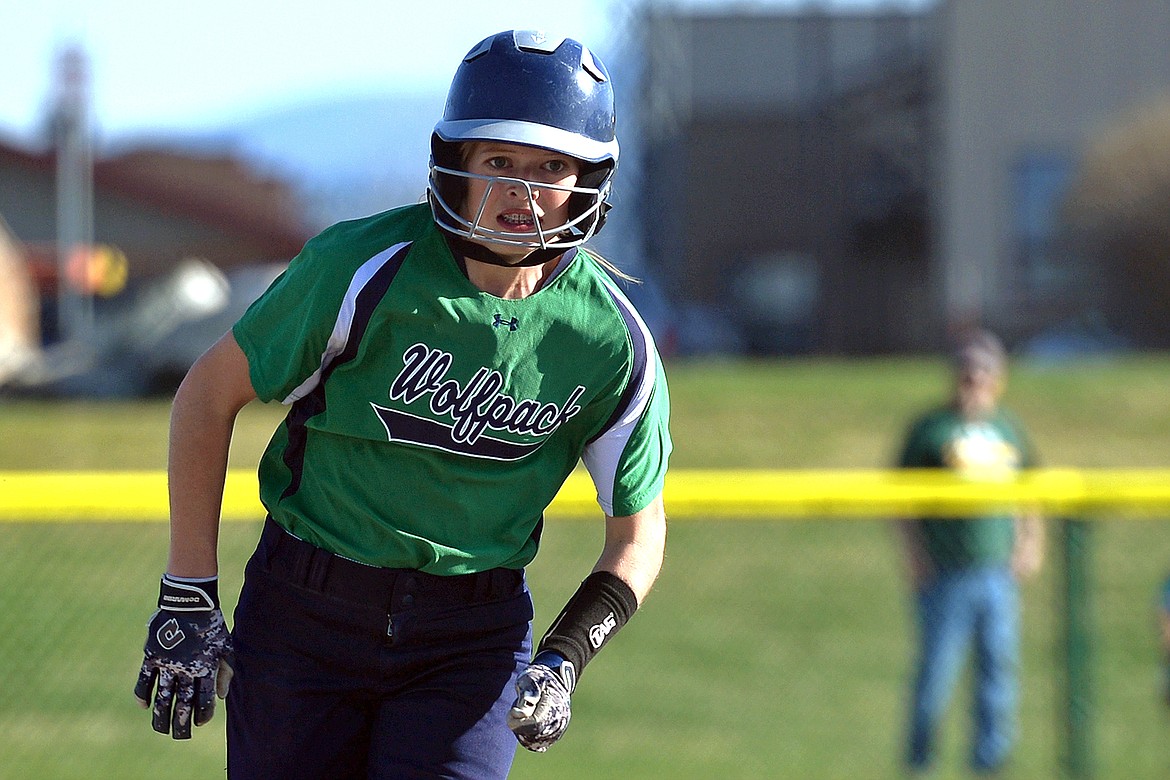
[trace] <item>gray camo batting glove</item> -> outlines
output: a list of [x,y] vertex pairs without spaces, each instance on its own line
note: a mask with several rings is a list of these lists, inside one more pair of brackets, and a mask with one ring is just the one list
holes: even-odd
[[226,698],[232,674],[231,665],[232,643],[218,600],[216,577],[205,580],[180,580],[164,574],[160,588],[159,607],[149,621],[143,661],[134,694],[142,708],[150,707],[151,694],[154,690],[152,728],[159,733],[172,735],[174,739],[190,739],[192,725],[201,726],[213,718],[216,696]]
[[517,696],[507,716],[507,723],[521,745],[532,752],[544,752],[565,733],[571,717],[570,696],[576,681],[574,665],[555,653],[545,652],[537,655],[532,662],[518,677],[516,683]]

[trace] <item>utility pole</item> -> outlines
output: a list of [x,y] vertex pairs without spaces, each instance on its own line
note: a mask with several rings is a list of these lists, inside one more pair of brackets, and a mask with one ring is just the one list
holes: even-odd
[[85,336],[92,330],[94,316],[92,287],[88,280],[89,256],[93,246],[93,162],[92,139],[89,118],[89,73],[87,57],[79,44],[73,44],[62,49],[55,64],[54,83],[55,90],[52,126],[56,165],[56,244],[58,275],[57,302],[58,338],[63,341]]

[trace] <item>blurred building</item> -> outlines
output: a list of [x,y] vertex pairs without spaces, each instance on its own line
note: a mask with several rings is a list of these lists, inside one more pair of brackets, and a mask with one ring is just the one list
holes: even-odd
[[[126,255],[132,275],[148,277],[170,272],[185,257],[200,257],[224,269],[292,258],[310,235],[301,206],[289,186],[275,179],[260,177],[239,161],[226,156],[207,156],[167,149],[137,149],[115,157],[98,159],[94,165],[93,242],[116,247]],[[52,151],[32,151],[0,142],[0,210],[12,233],[24,243],[36,263],[50,261],[56,241],[54,158]]]
[[0,214],[17,240],[24,263],[31,268],[48,315],[44,336],[71,340],[87,336],[95,327],[94,297],[114,295],[128,284],[148,283],[176,272],[180,265],[196,258],[220,271],[290,260],[311,234],[303,206],[287,183],[261,175],[231,156],[144,146],[111,156],[98,154],[90,121],[89,60],[80,44],[62,47],[53,64],[53,75],[39,150],[0,141]]
[[1109,274],[1104,259],[1077,250],[1060,218],[1062,201],[1089,142],[1110,120],[1170,90],[1170,4],[1155,0],[985,0],[944,2],[915,9],[833,12],[814,6],[787,12],[764,8],[695,12],[648,2],[641,23],[646,60],[636,123],[642,136],[645,171],[640,220],[646,227],[646,259],[699,331],[706,323],[735,321],[751,351],[858,353],[934,349],[956,328],[975,322],[996,328],[1014,344],[1090,318],[1112,319],[1110,308],[1125,304],[1100,293]]
[[[69,394],[128,394],[171,390],[190,363],[218,337],[300,249],[311,234],[302,217],[303,210],[289,187],[280,181],[258,176],[238,160],[167,150],[141,149],[98,161],[93,166],[93,230],[90,245],[70,252],[64,264],[58,251],[55,154],[33,151],[0,142],[0,225],[8,225],[0,238],[0,269],[5,280],[0,286],[0,386]],[[92,313],[86,320],[64,328],[60,311],[65,292],[88,303]]]
[[289,183],[258,173],[244,162],[228,155],[143,146],[113,156],[96,154],[88,118],[87,61],[81,48],[71,47],[60,52],[40,149],[0,141],[0,330],[0,386],[33,392],[119,394],[167,390],[263,289],[312,234],[302,204]]

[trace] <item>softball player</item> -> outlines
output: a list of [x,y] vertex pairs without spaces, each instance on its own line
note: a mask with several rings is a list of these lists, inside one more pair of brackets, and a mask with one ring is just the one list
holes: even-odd
[[[580,246],[601,228],[618,156],[612,87],[604,64],[579,42],[512,30],[477,43],[456,70],[443,116],[434,129],[428,201],[332,226],[309,242],[284,273],[192,368],[173,401],[170,453],[171,545],[135,694],[145,708],[153,700],[153,728],[181,740],[212,716],[215,692],[227,699],[228,771],[231,778],[506,777],[518,743],[541,752],[562,736],[570,718],[570,696],[584,667],[630,618],[657,578],[666,540],[661,488],[670,450],[667,385],[651,335],[600,259]],[[259,465],[260,495],[268,515],[228,633],[217,595],[217,533],[229,442],[237,412],[254,397],[290,405]],[[601,556],[532,653],[532,603],[522,571],[537,553],[546,508],[579,460],[592,476],[606,521]]]

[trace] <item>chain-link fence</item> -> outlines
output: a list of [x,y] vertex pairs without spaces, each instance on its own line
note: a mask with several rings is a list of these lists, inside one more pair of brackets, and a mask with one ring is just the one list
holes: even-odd
[[[679,501],[660,583],[635,619],[587,671],[574,698],[574,720],[566,738],[545,755],[519,754],[512,777],[711,778],[895,778],[904,776],[919,615],[897,527],[886,513],[807,512],[797,520],[788,512],[724,513]],[[8,518],[0,523],[0,594],[0,778],[201,778],[222,776],[225,760],[223,713],[182,744],[155,733],[131,693],[167,547],[167,525],[156,520],[122,521],[114,514],[67,522]],[[1149,514],[1141,519],[1099,512],[1070,525],[1050,515],[1045,566],[1021,588],[1018,740],[1011,754],[1012,777],[1164,778],[1170,776],[1169,711],[1161,697],[1162,662],[1155,616],[1157,590],[1170,565],[1170,525]],[[529,569],[541,631],[590,568],[601,546],[601,521],[551,512],[541,554]],[[936,778],[965,777],[972,742],[973,666],[965,662],[938,729]],[[257,517],[225,521],[221,541],[222,595],[230,609],[261,524]]]

